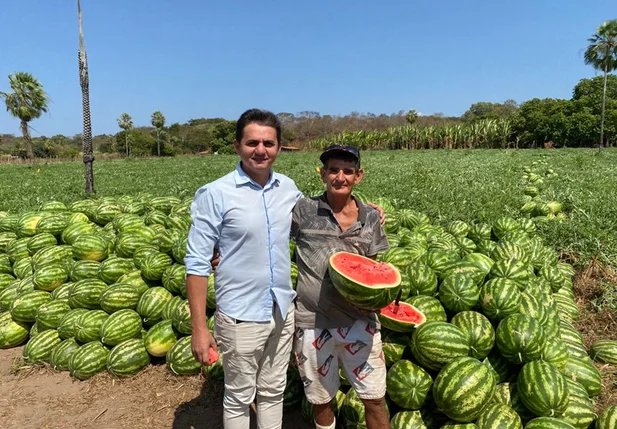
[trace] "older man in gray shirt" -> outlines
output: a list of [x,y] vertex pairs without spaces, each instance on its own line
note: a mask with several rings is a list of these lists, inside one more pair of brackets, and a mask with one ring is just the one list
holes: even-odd
[[308,401],[314,405],[314,418],[317,429],[334,429],[336,425],[331,403],[339,387],[338,367],[341,363],[351,385],[365,405],[367,425],[369,429],[382,429],[390,427],[385,405],[386,379],[386,368],[383,356],[378,320],[375,313],[356,309],[336,291],[328,275],[329,256],[336,251],[346,251],[370,257],[390,248],[380,222],[379,213],[363,204],[352,196],[352,190],[363,178],[359,152],[354,147],[334,145],[327,148],[320,158],[323,163],[321,175],[327,189],[321,196],[300,199],[294,208],[292,222],[292,235],[297,243],[297,259],[298,269],[296,327],[294,351]]

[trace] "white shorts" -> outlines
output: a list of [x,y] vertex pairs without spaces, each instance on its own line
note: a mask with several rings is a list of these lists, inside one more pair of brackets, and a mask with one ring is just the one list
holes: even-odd
[[374,323],[358,320],[351,327],[334,329],[307,329],[297,328],[295,332],[294,345],[294,352],[307,399],[311,404],[325,404],[331,401],[335,396],[340,384],[338,368],[341,365],[351,386],[356,390],[359,398],[364,399],[379,399],[384,397],[386,392],[386,375],[387,371],[382,350],[381,336]]

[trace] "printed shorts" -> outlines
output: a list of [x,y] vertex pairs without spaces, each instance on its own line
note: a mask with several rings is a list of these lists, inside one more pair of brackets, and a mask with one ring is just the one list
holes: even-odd
[[334,329],[307,329],[297,328],[295,332],[294,345],[294,352],[308,401],[313,404],[325,404],[334,398],[340,385],[339,372],[339,364],[343,369],[348,381],[361,399],[378,399],[384,397],[386,392],[386,367],[382,349],[381,336],[374,323],[358,320],[350,327]]

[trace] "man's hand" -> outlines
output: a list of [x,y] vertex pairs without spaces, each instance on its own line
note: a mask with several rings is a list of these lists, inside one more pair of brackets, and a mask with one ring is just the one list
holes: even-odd
[[378,211],[378,212],[380,216],[380,224],[383,226],[385,222],[386,216],[386,215],[382,207],[371,202],[367,202],[366,205]]
[[215,360],[210,358],[213,350],[218,358],[217,350],[218,350],[215,339],[205,326],[203,329],[196,332],[193,332],[191,340],[191,347],[194,358],[201,364],[207,366],[212,364]]
[[214,271],[218,265],[219,264],[220,256],[218,250],[219,249],[214,249],[213,255],[211,261],[212,270]]

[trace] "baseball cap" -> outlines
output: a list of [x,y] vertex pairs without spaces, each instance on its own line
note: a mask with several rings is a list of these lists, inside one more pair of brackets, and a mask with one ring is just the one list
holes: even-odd
[[320,155],[320,159],[324,165],[327,159],[331,156],[336,153],[347,153],[353,155],[357,160],[359,164],[360,160],[360,156],[359,151],[356,147],[344,145],[334,144],[336,145],[331,145],[325,148],[324,152]]

